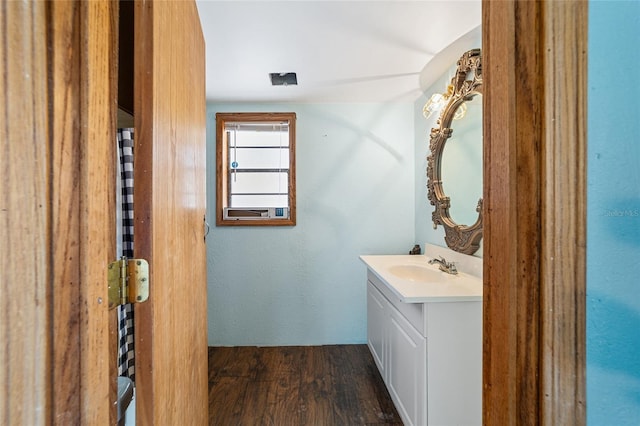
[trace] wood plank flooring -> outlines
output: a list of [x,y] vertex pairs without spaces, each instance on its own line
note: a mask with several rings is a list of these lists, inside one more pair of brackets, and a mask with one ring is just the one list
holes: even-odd
[[276,426],[299,425],[329,426],[340,425],[403,425],[366,345],[333,345],[328,346],[274,347],[209,347],[209,424],[225,426],[234,425],[272,425]]

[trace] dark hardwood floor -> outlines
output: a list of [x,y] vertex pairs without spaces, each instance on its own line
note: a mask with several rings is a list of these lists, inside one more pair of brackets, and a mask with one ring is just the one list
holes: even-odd
[[277,426],[298,425],[330,426],[337,425],[403,425],[366,345],[333,345],[327,346],[277,347],[209,347],[209,425],[273,425]]

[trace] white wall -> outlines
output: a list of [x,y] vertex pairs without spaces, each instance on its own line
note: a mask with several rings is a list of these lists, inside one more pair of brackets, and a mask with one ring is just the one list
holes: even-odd
[[416,239],[420,244],[427,243],[446,247],[444,229],[441,225],[437,229],[433,229],[432,214],[434,208],[427,197],[427,178],[426,174],[427,166],[427,158],[430,153],[429,145],[431,129],[437,127],[437,120],[440,112],[435,112],[427,119],[423,116],[422,109],[432,93],[443,93],[455,72],[455,62],[451,68],[437,79],[414,104],[415,148],[415,166],[416,170],[415,179],[415,219]]
[[397,254],[409,252],[414,243],[414,116],[412,104],[209,104],[207,110],[207,158],[208,214],[211,222],[215,224],[215,112],[245,112],[292,111],[297,114],[297,227],[212,227],[207,241],[208,257],[208,340],[209,346],[270,345],[300,345],[364,343],[366,339],[366,268],[357,257],[362,254]]

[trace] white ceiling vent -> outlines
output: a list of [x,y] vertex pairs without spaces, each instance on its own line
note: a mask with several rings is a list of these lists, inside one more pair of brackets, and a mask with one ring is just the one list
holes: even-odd
[[295,72],[288,72],[286,73],[271,73],[269,74],[272,86],[280,86],[297,85],[297,77]]

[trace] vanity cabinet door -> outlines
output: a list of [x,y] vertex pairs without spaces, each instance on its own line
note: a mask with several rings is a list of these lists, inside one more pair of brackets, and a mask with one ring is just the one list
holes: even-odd
[[482,301],[467,302],[433,303],[427,305],[428,342],[429,346],[427,361],[429,424],[436,425],[482,425]]
[[426,340],[406,319],[397,309],[389,305],[388,355],[387,386],[397,408],[406,424],[419,426],[427,424],[427,393],[426,368],[427,358],[426,354],[427,346]]
[[367,282],[367,342],[373,357],[383,378],[386,376],[386,371],[385,340],[387,317],[387,307],[388,303],[385,298],[375,286],[371,282]]

